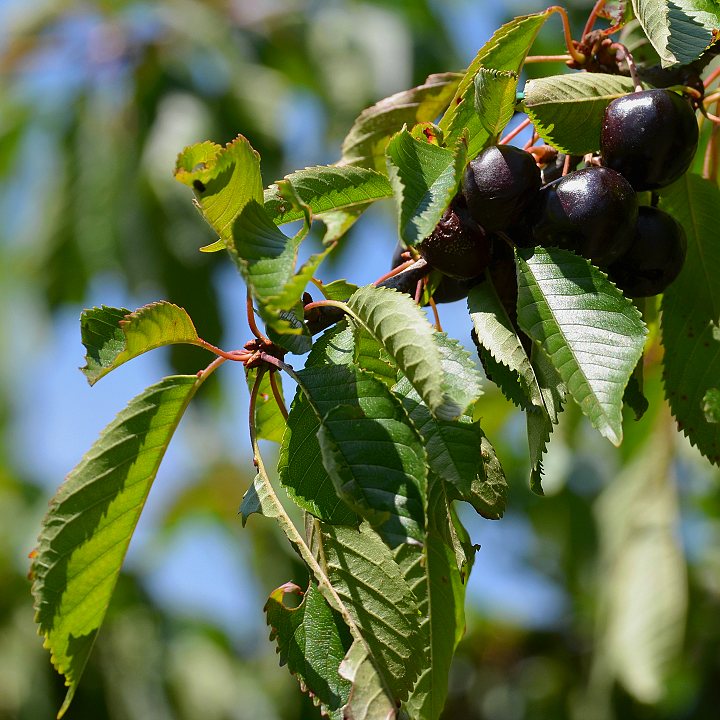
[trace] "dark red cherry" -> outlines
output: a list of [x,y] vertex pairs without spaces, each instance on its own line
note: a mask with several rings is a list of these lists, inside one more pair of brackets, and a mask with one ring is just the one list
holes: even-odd
[[629,297],[649,297],[663,292],[671,282],[676,279],[682,268],[686,253],[687,243],[685,233],[681,225],[671,216],[658,208],[642,206],[639,211],[634,239],[627,251],[607,268],[608,276]]
[[508,145],[498,145],[486,148],[479,156],[470,162],[465,172],[462,183],[462,192],[471,216],[488,232],[505,229],[519,220],[541,186],[540,171],[532,155],[519,148]]
[[591,166],[571,173],[540,189],[534,236],[538,244],[571,250],[601,266],[606,266],[624,253],[631,243],[635,229],[638,207],[636,193],[622,175],[608,168]]
[[468,210],[458,202],[447,209],[432,233],[418,245],[417,249],[428,264],[448,276],[460,279],[469,279],[481,275],[487,266],[490,259],[491,243],[483,228],[469,215]]
[[601,132],[601,152],[602,164],[622,174],[637,191],[659,189],[675,181],[688,170],[695,155],[698,143],[698,128],[694,111],[688,101],[676,93],[665,89],[655,89],[629,94],[611,101],[605,112]]

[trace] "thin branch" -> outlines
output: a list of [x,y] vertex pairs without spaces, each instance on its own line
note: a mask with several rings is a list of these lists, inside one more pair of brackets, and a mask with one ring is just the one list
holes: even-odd
[[269,376],[271,386],[274,397],[280,411],[286,421],[288,418],[288,412],[284,402],[284,400],[277,383],[277,371],[271,368]]
[[525,60],[525,64],[541,63],[546,62],[567,62],[572,60],[572,56],[568,54],[562,54],[560,55],[542,55],[528,56]]
[[245,350],[240,350],[227,352],[198,337],[199,345],[222,358],[228,360],[244,362],[250,354]]

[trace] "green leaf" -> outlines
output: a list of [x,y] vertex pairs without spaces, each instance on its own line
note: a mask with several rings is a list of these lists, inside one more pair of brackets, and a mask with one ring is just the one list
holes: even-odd
[[507,481],[502,467],[492,445],[485,435],[481,433],[481,463],[478,475],[474,478],[469,491],[462,490],[458,485],[446,484],[446,491],[449,498],[455,500],[459,500],[469,503],[481,516],[492,520],[501,518],[505,511],[507,492]]
[[422,542],[425,516],[425,455],[420,438],[410,423],[400,403],[383,384],[364,372],[348,365],[307,368],[296,373],[297,382],[320,420],[318,435],[323,464],[334,484],[337,492],[353,509],[369,521],[387,543],[393,546],[403,542]]
[[360,368],[368,372],[387,386],[391,387],[397,382],[398,376],[397,366],[382,345],[360,324],[353,323],[354,339],[354,363]]
[[518,81],[518,73],[512,70],[504,71],[481,67],[476,72],[473,83],[469,85],[454,114],[452,124],[448,129],[445,139],[446,145],[452,145],[466,134],[468,147],[467,156],[471,159],[477,156],[487,145],[497,142],[500,134],[514,114]]
[[346,301],[358,288],[358,286],[343,279],[339,279],[323,285],[322,287],[322,291],[325,298],[333,300]]
[[390,688],[395,700],[405,700],[424,666],[422,635],[419,629],[420,616],[416,599],[389,549],[375,532],[364,523],[359,529],[319,524],[319,531],[315,535],[315,551],[321,559],[328,578],[358,627],[385,686]]
[[423,670],[405,706],[411,717],[435,720],[440,716],[446,702],[450,667],[455,650],[465,631],[464,603],[465,597],[465,586],[456,558],[450,523],[449,510],[441,481],[435,477],[431,484],[428,512],[428,531],[423,551],[406,545],[401,548],[395,556],[413,592],[418,599],[421,619],[420,629],[424,637],[425,662]]
[[[339,667],[353,642],[349,630],[337,612],[333,611],[316,587],[311,583],[304,595],[296,585],[289,583],[272,592],[264,608],[271,631],[271,640],[277,640],[281,666],[287,664],[289,671],[297,677],[302,689],[310,695],[317,706],[333,720],[343,720],[342,708],[347,702],[352,684],[340,676]],[[302,602],[295,608],[286,607],[283,601],[286,594],[302,595]]]
[[518,252],[519,283],[518,320],[521,328],[534,340],[540,343],[572,396],[597,430],[617,446],[622,440],[622,400],[624,389],[641,355],[647,331],[638,311],[606,277],[586,260],[566,250],[537,248]]
[[260,170],[260,158],[247,139],[240,135],[224,148],[212,142],[204,142],[188,147],[178,156],[175,172],[176,180],[194,189],[198,209],[220,238],[224,247],[230,248],[232,244],[233,223],[248,202],[263,203],[263,188]]
[[633,0],[633,6],[636,16],[653,46],[660,56],[663,68],[678,63],[687,64],[699,57],[712,41],[712,29],[718,27],[718,15],[697,8],[700,3],[693,3],[688,0]]
[[388,144],[386,150],[389,176],[397,204],[400,239],[408,246],[414,246],[430,235],[457,192],[467,158],[467,146],[463,139],[459,140],[452,150],[424,140],[417,139],[405,129],[394,136]]
[[[387,288],[367,286],[358,290],[348,301],[347,305],[355,316],[382,345],[414,387],[433,415],[439,419],[452,420],[460,416],[481,394],[480,375],[466,352],[458,342],[437,343],[435,332],[422,311],[413,300],[406,295]],[[442,367],[443,358],[448,362],[453,362],[457,374],[444,373]]]
[[384,685],[366,645],[356,641],[341,664],[339,669],[341,676],[352,683],[352,689],[348,699],[348,703],[344,709],[345,717],[349,720],[394,720],[397,715],[397,707],[395,702],[388,696]]
[[188,343],[202,346],[192,321],[184,309],[168,302],[155,302],[133,311],[105,306],[84,310],[81,316],[81,338],[86,350],[86,366],[81,369],[91,385],[122,364],[150,350],[175,343]]
[[474,287],[468,295],[468,307],[477,342],[488,351],[496,362],[504,365],[514,373],[522,389],[522,399],[521,406],[525,408],[532,406],[542,407],[544,403],[533,367],[499,296],[489,276],[485,281]]
[[662,192],[660,207],[671,214],[684,227],[688,244],[686,260],[679,276],[666,290],[662,303],[662,334],[665,351],[663,360],[665,392],[679,427],[692,443],[713,463],[720,464],[720,425],[708,421],[705,409],[706,394],[717,386],[720,375],[720,289],[717,280],[717,269],[720,265],[720,234],[718,230],[717,213],[720,202],[720,191],[717,186],[697,176],[688,174]]
[[258,473],[244,495],[239,510],[241,516],[243,528],[252,514],[259,514],[269,518],[279,517],[278,508],[274,496],[270,494],[270,488],[269,483],[265,482],[264,478]]
[[480,50],[466,71],[458,85],[454,96],[440,122],[440,128],[450,137],[459,136],[467,123],[474,128],[474,122],[463,103],[472,100],[475,107],[475,91],[469,89],[474,85],[478,71],[482,68],[519,74],[528,53],[541,27],[551,15],[547,10],[540,13],[518,17],[500,27]]
[[[286,422],[273,392],[270,377],[270,372],[265,372],[262,377],[258,391],[255,413],[255,425],[258,438],[278,443],[282,442]],[[255,367],[246,371],[247,388],[252,389],[258,371]],[[276,374],[276,386],[281,398],[283,397],[282,381]]]
[[525,87],[524,107],[539,134],[545,141],[564,153],[581,155],[599,150],[601,129],[605,109],[612,100],[632,92],[635,88],[631,79],[615,75],[582,72],[545,77],[529,80]]
[[59,716],[66,711],[74,694],[106,611],[131,537],[168,444],[189,402],[202,381],[195,376],[171,376],[150,387],[133,399],[103,431],[90,450],[68,476],[57,492],[43,521],[37,549],[32,565],[33,591],[36,607],[36,618],[55,667],[65,676],[68,692]]
[[462,75],[458,73],[444,73],[429,76],[423,85],[396,94],[382,100],[362,112],[353,125],[342,146],[342,163],[372,168],[385,173],[385,148],[391,136],[406,126],[411,127],[420,122],[432,122],[444,111],[457,87]]
[[[285,181],[290,183],[301,200],[311,209],[313,216],[320,216],[324,213],[341,210],[349,210],[359,207],[366,208],[369,203],[392,196],[392,187],[385,176],[373,170],[361,167],[332,165],[307,168],[285,176]],[[301,219],[303,213],[290,206],[276,184],[272,184],[264,193],[265,209],[272,220],[278,225]]]
[[720,422],[720,388],[710,388],[705,394],[703,400],[703,409],[707,422],[715,424]]

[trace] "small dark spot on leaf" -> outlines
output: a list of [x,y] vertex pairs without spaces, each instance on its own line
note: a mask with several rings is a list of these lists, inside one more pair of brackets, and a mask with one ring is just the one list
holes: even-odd
[[463,98],[461,97],[459,97],[455,99],[456,106],[462,103],[463,102]]
[[687,401],[688,400],[688,396],[685,394],[684,393],[681,397],[682,402],[683,401]]
[[204,192],[206,189],[206,185],[199,180],[197,179],[193,181],[193,186],[196,190],[200,192]]

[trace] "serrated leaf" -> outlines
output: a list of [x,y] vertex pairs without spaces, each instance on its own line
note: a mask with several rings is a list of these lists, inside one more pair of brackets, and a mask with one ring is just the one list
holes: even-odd
[[[272,592],[264,608],[268,624],[271,628],[271,639],[277,642],[281,665],[287,664],[289,670],[298,680],[303,691],[308,693],[314,701],[331,720],[343,720],[342,708],[347,702],[352,684],[340,676],[339,668],[353,641],[349,631],[339,614],[332,610],[316,587],[311,583],[304,595],[296,585],[289,583]],[[302,594],[302,601],[297,607],[289,608],[283,602],[285,594]]]
[[542,408],[543,402],[537,379],[529,358],[501,301],[489,276],[485,281],[473,288],[468,295],[468,308],[477,342],[489,352],[495,361],[503,364],[514,373],[523,390],[521,407],[537,406]]
[[464,607],[465,587],[456,558],[453,542],[449,510],[441,481],[436,477],[431,483],[428,513],[428,530],[425,545],[422,551],[410,546],[402,546],[395,557],[419,604],[421,620],[420,629],[424,637],[425,653],[424,668],[405,706],[410,716],[432,720],[438,719],[444,707],[447,696],[450,665],[456,648],[465,631]]
[[384,348],[362,325],[353,323],[354,341],[354,363],[360,368],[368,372],[387,386],[391,387],[397,382],[398,374],[397,366]]
[[59,714],[66,712],[74,694],[108,606],[131,537],[168,444],[190,400],[202,381],[195,376],[171,376],[150,387],[133,399],[103,431],[90,450],[68,476],[57,492],[44,519],[32,565],[33,590],[36,606],[36,621],[52,656],[53,665],[65,676],[68,693]]
[[327,299],[343,301],[347,300],[358,288],[358,286],[343,279],[339,279],[323,285],[322,292]]
[[482,68],[519,74],[528,53],[540,29],[550,16],[549,12],[545,11],[540,13],[515,18],[498,29],[484,46],[478,52],[459,83],[455,94],[439,124],[447,137],[459,137],[465,124],[475,125],[471,113],[462,105],[471,99],[475,105],[475,90],[469,91],[473,87],[478,71]]
[[632,0],[635,14],[647,36],[660,57],[663,68],[677,63],[687,64],[699,57],[712,41],[712,30],[718,27],[717,15],[701,10],[694,4],[686,0]]
[[[382,345],[414,387],[433,415],[439,419],[452,420],[460,416],[481,394],[480,375],[466,352],[459,343],[450,343],[442,347],[434,338],[435,332],[422,311],[408,296],[391,289],[367,286],[358,290],[348,301],[347,305],[356,317]],[[454,361],[457,375],[443,372],[442,365],[443,356],[446,362]]]
[[[388,180],[383,174],[367,168],[351,166],[330,165],[306,168],[286,176],[284,180],[290,183],[299,197],[311,209],[313,216],[321,216],[325,213],[352,210],[359,207],[364,209],[372,202],[392,196],[392,189]],[[276,184],[272,184],[264,193],[265,210],[276,225],[302,219],[302,213],[288,203]]]
[[342,145],[342,163],[373,168],[384,173],[386,169],[385,158],[385,148],[390,138],[404,126],[412,127],[417,123],[434,121],[446,108],[462,77],[461,73],[444,73],[429,76],[423,85],[396,94],[382,100],[363,111],[354,123]]
[[662,302],[662,336],[665,349],[663,374],[666,395],[679,427],[690,440],[713,463],[720,464],[720,425],[708,422],[704,407],[706,392],[717,386],[720,375],[720,286],[717,281],[717,269],[720,265],[720,228],[717,217],[720,200],[720,191],[717,186],[697,176],[688,174],[662,192],[660,207],[671,214],[684,228],[688,243],[686,260],[679,276],[666,290]]
[[192,321],[185,310],[168,302],[154,302],[133,312],[123,308],[97,307],[83,311],[80,320],[82,342],[86,349],[86,366],[81,369],[91,385],[122,364],[150,350],[175,343],[201,344]]
[[231,247],[233,223],[248,202],[263,203],[263,188],[260,170],[260,157],[244,136],[240,135],[224,148],[212,142],[204,142],[188,147],[178,156],[175,172],[176,179],[194,190],[198,208],[206,220],[220,237],[224,247]]
[[635,88],[631,79],[616,75],[580,72],[532,79],[525,86],[524,107],[539,134],[545,141],[564,153],[580,155],[599,150],[602,121],[605,110],[612,100],[632,92]]
[[534,340],[540,343],[572,396],[597,430],[617,446],[622,440],[622,400],[624,389],[641,355],[647,331],[638,311],[606,277],[586,260],[568,251],[537,247],[518,252],[519,285],[518,306],[518,320],[521,328]]
[[517,72],[512,70],[504,71],[483,67],[479,67],[472,84],[468,86],[455,111],[452,124],[448,129],[445,139],[448,145],[452,145],[465,135],[467,136],[467,156],[470,160],[475,157],[488,145],[497,141],[500,134],[512,117],[515,109],[518,78]]
[[457,192],[467,156],[467,146],[463,139],[459,140],[452,149],[441,147],[433,143],[415,138],[409,131],[403,129],[391,139],[386,148],[389,178],[396,201],[400,239],[408,246],[414,246],[430,235]]
[[471,336],[478,352],[478,356],[487,378],[497,386],[505,397],[516,406],[522,409],[527,406],[527,397],[520,382],[520,376],[504,364],[497,361],[479,341],[473,329]]
[[369,521],[386,542],[393,546],[403,542],[422,542],[423,537],[426,475],[425,456],[420,438],[410,423],[400,403],[383,384],[366,373],[349,365],[309,368],[296,372],[296,380],[320,421],[318,436],[323,464],[339,495],[350,507]]
[[[330,581],[361,631],[362,637],[371,653],[374,664],[386,687],[390,688],[395,700],[405,700],[423,668],[422,637],[418,628],[420,617],[416,599],[389,549],[375,532],[365,523],[358,529],[320,524],[320,532],[316,539],[316,550],[321,558]],[[341,667],[341,675],[346,676]]]
[[[270,372],[265,372],[262,376],[258,390],[255,412],[255,425],[258,438],[278,443],[282,442],[283,435],[286,423],[272,389],[270,378]],[[258,371],[255,367],[246,371],[247,388],[252,389]],[[276,375],[276,386],[281,398],[283,397],[282,381]]]
[[277,506],[269,492],[270,488],[261,475],[257,474],[242,498],[241,505],[238,512],[241,516],[242,524],[244,527],[249,517],[253,514],[259,514],[271,518],[278,516]]

